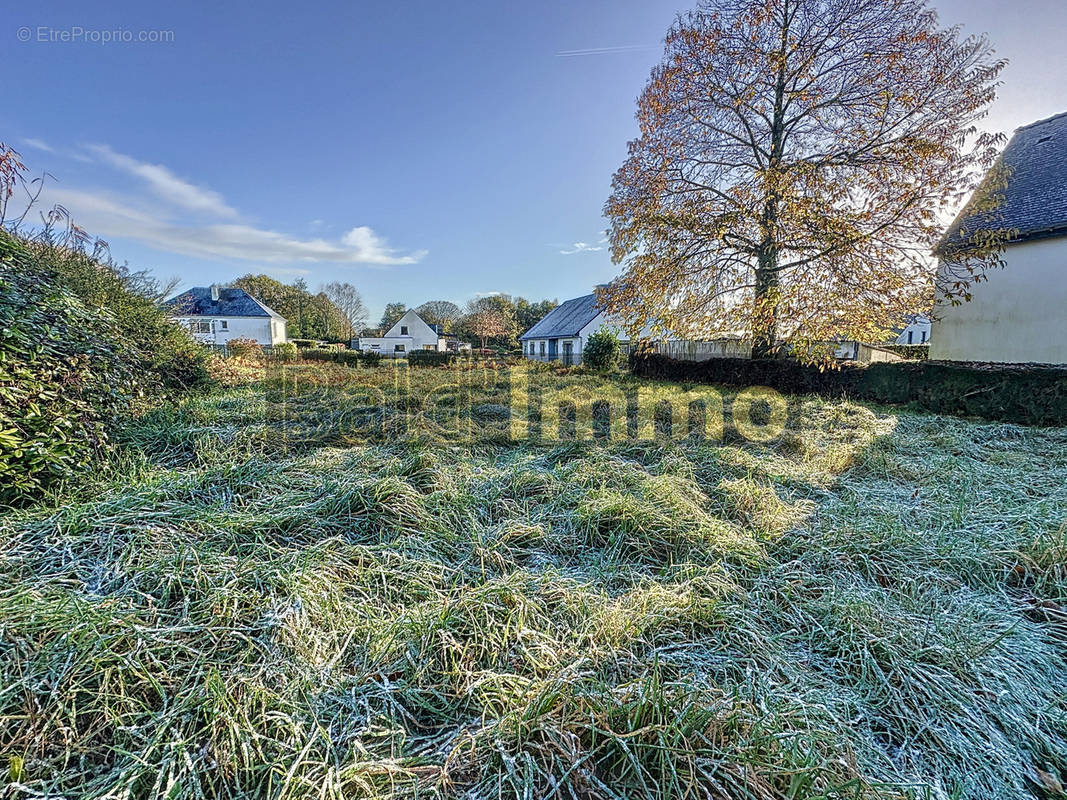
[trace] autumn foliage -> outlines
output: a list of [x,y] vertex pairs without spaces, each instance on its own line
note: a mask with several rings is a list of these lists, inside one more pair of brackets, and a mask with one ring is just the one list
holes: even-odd
[[[935,14],[919,0],[719,0],[680,17],[667,35],[664,60],[655,68],[638,104],[639,137],[630,143],[628,158],[616,174],[605,214],[610,218],[612,255],[626,272],[601,295],[608,308],[628,320],[633,334],[647,323],[687,339],[737,333],[752,340],[757,357],[789,348],[793,354],[818,361],[832,339],[876,340],[904,314],[929,309],[933,295],[932,252],[944,225],[991,164],[1003,137],[980,133],[977,127],[993,98],[1002,66],[983,37],[962,38],[957,28],[940,29]],[[970,264],[973,279],[999,259],[995,245]]]

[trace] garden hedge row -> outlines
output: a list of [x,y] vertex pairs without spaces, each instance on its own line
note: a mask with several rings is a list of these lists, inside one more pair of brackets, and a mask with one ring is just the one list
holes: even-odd
[[927,360],[929,357],[930,346],[927,342],[926,344],[884,344],[878,346],[881,348],[897,354],[906,359],[911,360]]
[[787,394],[813,394],[826,397],[845,397],[882,403],[906,405],[933,412],[1030,425],[1056,426],[1067,425],[1067,368],[1030,365],[1008,366],[919,361],[875,364],[867,366],[841,365],[839,369],[822,370],[787,360],[712,359],[697,362],[677,360],[656,354],[635,353],[631,357],[631,369],[635,375],[661,380],[743,386],[767,386]]
[[321,348],[306,348],[299,351],[300,357],[305,360],[309,360],[331,362],[353,367],[361,366],[368,367],[378,367],[383,357],[379,353],[350,350],[341,350]]
[[408,363],[412,366],[445,366],[454,364],[459,359],[468,359],[471,357],[469,353],[460,354],[455,352],[446,352],[423,350],[413,350],[408,355]]

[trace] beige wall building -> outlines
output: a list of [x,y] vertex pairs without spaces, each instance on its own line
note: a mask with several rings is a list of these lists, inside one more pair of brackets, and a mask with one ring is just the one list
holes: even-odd
[[942,245],[941,279],[952,275],[951,247],[965,241],[959,230],[1011,230],[1015,233],[1003,252],[1004,268],[988,271],[987,279],[970,285],[971,301],[954,307],[939,300],[931,330],[931,358],[942,360],[1011,363],[1067,364],[1067,113],[1018,129],[1001,156],[1001,164],[1010,170],[1002,204],[993,212],[970,216],[965,211],[949,230]]

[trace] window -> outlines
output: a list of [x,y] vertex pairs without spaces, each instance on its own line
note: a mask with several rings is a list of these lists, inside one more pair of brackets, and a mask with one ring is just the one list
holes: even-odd
[[208,334],[212,333],[210,321],[202,320],[195,320],[190,322],[190,332],[194,334]]
[[221,330],[228,330],[228,321],[224,320],[220,320],[219,325]]
[[424,350],[431,351],[436,351],[436,346],[431,344],[425,344],[423,347]]
[[406,326],[401,326],[400,333],[400,335],[404,336],[408,335],[408,327]]
[[927,341],[927,332],[923,331],[921,335],[921,342],[924,343]]
[[542,340],[540,343],[540,355],[544,357],[545,353],[546,343]]
[[405,350],[405,345],[401,344],[396,344],[394,347],[394,352],[404,352]]
[[912,344],[913,342],[913,336],[914,332],[910,330],[908,332],[908,344]]

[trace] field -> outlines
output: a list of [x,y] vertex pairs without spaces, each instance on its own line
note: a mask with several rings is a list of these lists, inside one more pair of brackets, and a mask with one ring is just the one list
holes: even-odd
[[[278,414],[279,386],[232,377],[233,386],[142,418],[124,434],[121,456],[77,490],[0,518],[0,753],[0,796],[124,798],[873,798],[1056,798],[1067,772],[1067,429],[1022,428],[820,400],[795,399],[785,434],[767,443],[748,441],[727,424],[723,441],[509,442],[506,374],[468,372],[471,403],[437,402],[473,424],[468,438],[430,437],[425,424],[435,386],[453,373],[418,369],[400,394],[394,370],[324,370],[333,390],[290,393]],[[357,382],[382,387],[384,404],[375,405],[353,388]],[[541,375],[564,388],[589,380],[576,372]]]

